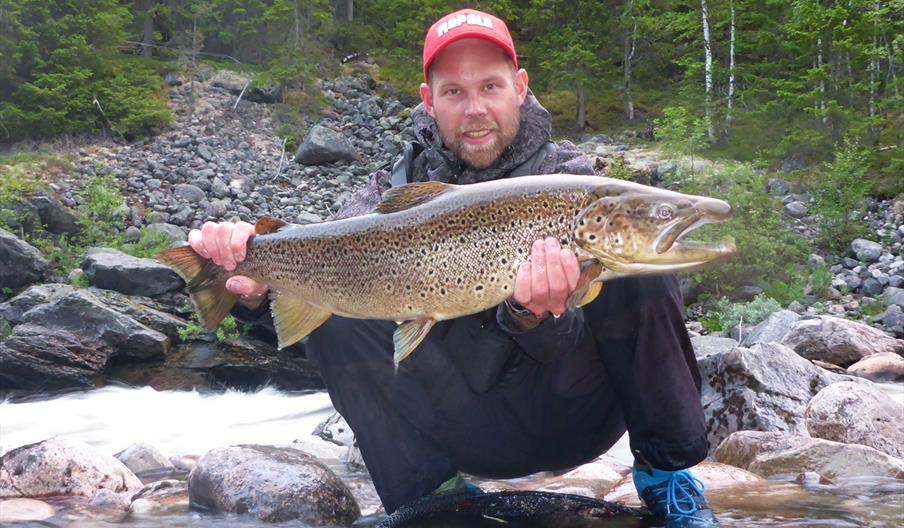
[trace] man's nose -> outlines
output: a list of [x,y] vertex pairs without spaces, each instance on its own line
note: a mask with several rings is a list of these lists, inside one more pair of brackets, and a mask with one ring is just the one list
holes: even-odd
[[466,115],[469,116],[481,115],[486,113],[486,106],[479,94],[474,94],[476,95],[472,95],[468,98],[468,102],[466,110]]

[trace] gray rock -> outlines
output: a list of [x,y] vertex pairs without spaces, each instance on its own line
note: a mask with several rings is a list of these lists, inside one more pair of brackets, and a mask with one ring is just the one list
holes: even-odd
[[295,221],[299,224],[307,224],[318,223],[323,220],[317,214],[307,212],[303,212],[298,214]]
[[295,156],[295,162],[307,165],[317,165],[340,161],[357,161],[357,156],[350,142],[345,137],[322,125],[316,125],[310,132],[306,140],[300,146]]
[[159,480],[147,485],[133,496],[129,509],[130,517],[158,519],[162,516],[169,515],[180,515],[189,514],[190,508],[188,482],[179,480]]
[[858,261],[849,257],[843,257],[841,260],[842,267],[843,266],[848,269],[852,269],[860,264],[859,263]]
[[206,198],[206,193],[201,189],[194,185],[181,183],[175,185],[173,192],[176,197],[185,202],[196,203]]
[[784,206],[783,210],[785,214],[794,218],[801,218],[807,216],[809,211],[807,207],[804,203],[798,201],[794,201],[789,203]]
[[10,391],[43,392],[69,388],[92,389],[101,380],[109,360],[115,351],[105,344],[90,339],[84,341],[70,331],[45,327],[26,323],[15,326],[11,335],[0,342],[0,363],[3,367],[0,371],[0,391]]
[[137,227],[133,226],[129,226],[126,231],[124,236],[127,241],[134,242],[140,239],[141,235],[141,230]]
[[780,310],[769,315],[766,320],[750,329],[743,337],[740,346],[749,347],[757,343],[781,342],[784,337],[793,324],[800,320],[800,316],[795,312],[788,310]]
[[863,239],[855,239],[851,245],[852,252],[856,255],[859,260],[865,262],[873,262],[878,261],[883,249],[879,243]]
[[144,228],[149,234],[154,235],[161,233],[167,237],[172,242],[183,242],[187,240],[187,236],[184,230],[177,225],[160,222],[156,223],[152,223]]
[[754,431],[743,431],[731,435],[717,451],[722,453],[715,458],[748,470],[764,477],[796,475],[806,471],[816,472],[829,479],[856,477],[888,476],[895,478],[904,478],[904,461],[867,446],[842,443],[800,435]]
[[899,288],[904,286],[904,278],[900,275],[894,274],[896,275],[890,275],[889,278],[888,286],[893,287]]
[[23,315],[23,322],[54,329],[65,330],[75,335],[80,342],[97,343],[109,346],[120,356],[139,360],[162,359],[169,349],[170,341],[165,335],[149,328],[135,320],[111,309],[102,303],[92,294],[83,290],[74,290],[51,303],[41,305],[30,310]]
[[47,303],[59,298],[72,290],[71,286],[64,284],[49,283],[51,284],[40,284],[31,286],[23,292],[4,303],[0,303],[0,320],[5,320],[12,326],[22,323],[22,315],[29,310],[41,304]]
[[151,296],[180,289],[185,285],[177,273],[167,266],[155,260],[133,257],[115,249],[107,248],[90,248],[83,258],[81,265],[92,285],[101,288],[109,289],[128,294]]
[[210,84],[213,86],[225,89],[237,96],[249,84],[250,79],[238,73],[227,70],[217,70],[210,79]]
[[782,340],[782,344],[792,349],[804,358],[821,360],[840,366],[846,367],[869,355],[882,352],[892,352],[904,354],[904,341],[893,338],[880,331],[865,324],[832,316],[820,316],[801,320],[794,324]]
[[810,254],[807,260],[807,263],[809,267],[814,269],[824,267],[826,263],[824,258],[817,254]]
[[904,307],[904,289],[896,287],[887,287],[882,297],[882,300],[886,306],[896,305],[900,307]]
[[[8,526],[6,525],[16,526],[20,523],[30,521],[34,522],[39,521],[43,521],[52,517],[56,514],[54,507],[43,501],[27,498],[13,498],[0,501],[0,525]],[[32,524],[38,526],[44,525]]]
[[868,379],[875,382],[900,382],[904,381],[904,358],[897,354],[892,352],[885,352],[868,356],[847,368],[848,374]]
[[189,222],[192,218],[195,212],[188,206],[184,206],[179,209],[171,215],[169,219],[172,224],[179,226],[187,226]]
[[767,184],[767,190],[774,196],[784,196],[790,193],[790,188],[787,182],[783,180],[777,178],[770,180]]
[[869,277],[862,281],[861,291],[862,295],[877,296],[882,293],[883,289],[882,283],[873,277]]
[[60,437],[55,437],[38,443],[26,445],[12,450],[0,457],[0,498],[17,497],[77,496],[91,498],[102,488],[116,493],[136,491],[142,487],[140,480],[120,462],[111,456],[100,453],[85,443]]
[[882,315],[882,323],[887,331],[899,338],[904,338],[904,313],[899,305],[890,305]]
[[168,459],[153,446],[148,444],[139,442],[114,455],[119,460],[137,476],[142,477],[146,475],[159,475],[174,472],[175,469]]
[[343,447],[349,447],[355,445],[355,439],[354,434],[345,419],[338,413],[334,414],[316,426],[311,435],[318,436],[327,441]]
[[808,404],[805,413],[807,429],[812,437],[845,443],[851,443],[867,445],[892,456],[900,457],[904,456],[904,403],[897,402],[889,396],[870,385],[848,382],[842,382],[830,385],[821,390]]
[[214,178],[211,184],[211,193],[217,198],[226,198],[229,194],[229,189],[225,182],[224,182],[219,178]]
[[[133,295],[129,296],[115,291],[96,288],[89,288],[85,290],[109,308],[169,337],[172,342],[180,341],[179,330],[188,326],[187,321],[169,312],[185,313],[194,309],[189,299],[180,293],[171,293],[155,299]],[[172,300],[165,299],[164,296],[174,296]]]
[[731,338],[711,336],[696,336],[691,338],[691,342],[694,350],[695,356],[699,359],[715,354],[729,351],[738,346],[737,341]]
[[742,285],[731,292],[729,296],[732,301],[739,302],[746,302],[751,300],[763,293],[763,289],[758,286],[752,285]]
[[0,227],[0,288],[10,288],[15,289],[36,282],[41,279],[49,267],[49,264],[39,250]]
[[46,196],[36,196],[31,200],[37,210],[41,223],[48,232],[56,234],[77,234],[80,230],[77,224],[75,216],[62,204],[56,199]]
[[199,145],[197,149],[198,155],[205,161],[210,162],[214,160],[214,155],[210,148],[205,145]]
[[859,289],[861,287],[862,283],[861,279],[856,275],[851,273],[847,273],[842,276],[842,279],[849,290],[852,291]]
[[735,348],[729,351],[711,355],[698,360],[703,381],[701,400],[703,404],[711,449],[715,449],[728,435],[738,430],[784,431],[800,434],[806,434],[803,412],[808,401],[827,384],[852,378],[829,373],[815,366],[781,344],[756,344],[751,348]]
[[296,520],[306,524],[322,525],[327,524],[348,526],[359,517],[360,511],[348,487],[322,463],[298,449],[257,445],[245,445],[215,449],[205,454],[189,477],[189,493],[191,502],[216,512],[246,513],[266,522],[282,522]]

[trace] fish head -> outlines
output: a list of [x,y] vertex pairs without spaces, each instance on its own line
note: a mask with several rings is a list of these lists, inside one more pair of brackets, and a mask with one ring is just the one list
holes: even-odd
[[625,184],[599,192],[600,197],[582,210],[576,217],[574,235],[576,244],[597,259],[609,270],[625,275],[665,273],[694,270],[729,257],[736,251],[733,239],[709,245],[681,240],[686,234],[705,224],[722,222],[731,216],[731,206],[722,200],[679,193],[657,188]]

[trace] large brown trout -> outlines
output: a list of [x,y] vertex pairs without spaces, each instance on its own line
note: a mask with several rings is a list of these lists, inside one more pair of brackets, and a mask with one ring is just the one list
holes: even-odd
[[302,339],[333,314],[355,318],[402,321],[395,334],[395,358],[398,363],[415,349],[435,322],[476,313],[497,305],[512,295],[519,263],[528,259],[533,241],[549,236],[559,239],[563,247],[573,248],[582,264],[581,281],[568,303],[570,309],[594,300],[604,280],[625,276],[694,270],[735,253],[732,241],[707,246],[680,242],[681,236],[701,225],[721,221],[730,216],[730,207],[725,201],[680,193],[609,178],[571,175],[547,175],[514,178],[461,186],[437,182],[415,183],[389,189],[373,214],[319,224],[295,226],[267,217],[258,221],[244,260],[230,273],[198,255],[188,246],[163,251],[159,256],[184,278],[206,328],[212,331],[232,308],[238,297],[226,291],[225,282],[230,275],[244,275],[270,285],[273,315],[280,349]]

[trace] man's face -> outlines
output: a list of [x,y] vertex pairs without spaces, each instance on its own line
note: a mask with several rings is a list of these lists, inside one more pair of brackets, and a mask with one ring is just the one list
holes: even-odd
[[450,44],[439,53],[431,64],[430,84],[421,84],[420,92],[426,111],[436,120],[442,142],[468,165],[476,169],[482,169],[491,165],[514,140],[520,128],[520,107],[526,97],[528,84],[527,74],[523,69],[515,72],[511,62],[500,47],[486,40],[477,38],[465,38]]

